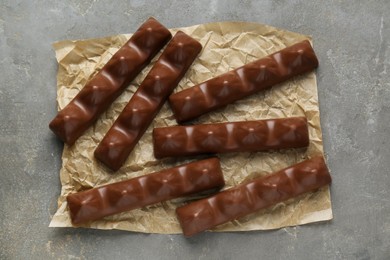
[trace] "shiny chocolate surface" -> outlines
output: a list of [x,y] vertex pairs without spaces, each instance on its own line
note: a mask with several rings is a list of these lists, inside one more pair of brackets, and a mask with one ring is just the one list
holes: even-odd
[[253,121],[231,122],[224,123],[181,126],[173,126],[153,129],[153,142],[154,154],[156,158],[185,156],[209,153],[246,152],[264,151],[269,150],[307,147],[309,144],[309,137],[307,121],[305,117],[288,118],[272,119]]
[[94,154],[97,159],[113,170],[118,170],[123,164],[158,112],[168,97],[184,75],[201,50],[202,48],[201,44],[197,41],[184,33],[179,31],[170,42],[138,89],[96,149]]
[[263,58],[226,73],[202,83],[173,94],[168,98],[175,117],[178,122],[182,122],[194,119],[205,113],[227,105],[233,102],[257,92],[271,87],[276,84],[280,83],[300,74],[308,72],[318,67],[318,61],[310,42],[306,40],[296,44]]
[[50,129],[62,140],[68,145],[72,145],[98,118],[111,104],[169,40],[172,34],[166,28],[153,18],[149,18],[117,52],[113,56],[108,62],[83,88],[67,106],[59,112],[49,125]]
[[110,215],[142,207],[175,198],[213,189],[218,189],[224,186],[224,180],[219,161],[216,157],[204,160],[197,161],[172,168],[119,182],[68,195],[67,200],[71,218],[73,224],[78,224],[97,220]]
[[234,220],[268,207],[272,205],[300,195],[304,193],[313,191],[331,183],[331,177],[323,157],[321,156],[307,160],[264,177],[257,178],[253,180],[223,191],[213,196],[187,204],[187,205],[177,208],[176,212],[185,236],[190,236],[214,227],[221,224]]

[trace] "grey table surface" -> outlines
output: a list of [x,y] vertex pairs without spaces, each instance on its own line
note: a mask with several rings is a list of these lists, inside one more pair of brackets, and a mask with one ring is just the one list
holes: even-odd
[[[200,1],[183,0],[179,1],[135,1],[67,0],[59,1],[37,0],[1,0],[0,5],[0,235],[0,259],[257,259],[390,259],[390,140],[390,71],[390,17],[390,2],[386,0],[348,1],[305,1],[301,0],[233,1],[212,0]],[[100,230],[48,228],[49,221],[56,208],[56,200],[60,192],[59,172],[63,145],[48,129],[48,122],[56,115],[56,75],[57,67],[51,43],[58,40],[99,37],[132,32],[149,16],[154,16],[168,27],[179,27],[215,21],[241,20],[262,23],[313,36],[316,50],[320,60],[320,67],[317,72],[320,104],[325,150],[333,177],[332,192],[334,219],[329,222],[288,228],[272,231],[233,233],[205,233],[190,239],[177,235],[162,235]]]

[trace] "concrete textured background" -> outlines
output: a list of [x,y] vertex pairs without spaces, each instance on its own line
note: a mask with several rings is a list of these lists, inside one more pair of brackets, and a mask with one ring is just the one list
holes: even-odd
[[[185,0],[179,1],[139,1],[67,0],[59,1],[37,0],[1,0],[0,5],[0,237],[0,259],[239,259],[390,259],[390,140],[390,71],[390,17],[390,4],[389,0],[344,1],[340,0],[324,1],[299,0],[233,1],[212,0],[198,1]],[[48,123],[56,115],[56,64],[51,43],[58,40],[98,37],[132,32],[149,16],[154,16],[169,28],[216,21],[238,20],[262,23],[313,36],[316,51],[319,57],[318,85],[326,154],[333,177],[332,191],[334,220],[330,222],[263,232],[229,233],[220,234],[206,233],[187,240],[180,235],[153,235],[116,231],[103,231],[80,229],[48,229],[49,221],[56,208],[56,199],[60,193],[59,174],[62,145],[48,129]]]

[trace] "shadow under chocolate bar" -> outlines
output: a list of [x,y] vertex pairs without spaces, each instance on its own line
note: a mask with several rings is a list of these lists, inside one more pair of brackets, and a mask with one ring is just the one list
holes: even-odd
[[318,61],[313,49],[309,41],[305,40],[268,56],[216,77],[197,85],[173,94],[169,98],[169,102],[177,122],[182,122],[194,119],[201,115],[221,107],[223,107],[233,102],[287,80],[293,77],[310,71],[318,67]]
[[124,90],[130,83],[142,70],[168,41],[172,37],[170,31],[153,18],[149,18],[117,52],[113,56],[107,63],[83,88],[66,107],[59,112],[49,125],[50,129],[63,141],[68,145],[72,145],[98,118]]
[[210,229],[219,225],[245,216],[275,204],[298,196],[302,194],[316,190],[331,183],[331,178],[323,157],[319,156],[302,162],[269,175],[261,177],[229,189],[223,191],[213,196],[193,202],[181,207],[177,208],[176,212],[185,236],[191,236],[200,232]]
[[225,185],[224,180],[219,161],[217,158],[212,158],[190,163],[124,181],[110,184],[96,188],[68,195],[67,200],[68,205],[72,222],[75,225],[100,219],[107,216],[157,203],[168,200],[205,191],[219,189]]
[[271,119],[252,121],[232,122],[183,126],[173,126],[153,129],[153,145],[155,158],[188,156],[193,155],[212,153],[245,152],[252,152],[281,149],[298,148],[308,147],[309,143],[309,136],[307,120],[305,117],[294,117],[290,118]]
[[135,146],[157,114],[168,97],[180,81],[203,47],[199,42],[179,30],[169,43],[153,67],[121,113],[96,149],[94,154],[97,159],[113,170],[118,170],[124,163]]

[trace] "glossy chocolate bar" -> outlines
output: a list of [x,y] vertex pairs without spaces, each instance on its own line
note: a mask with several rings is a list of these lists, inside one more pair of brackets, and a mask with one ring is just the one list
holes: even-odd
[[298,148],[307,147],[309,144],[309,137],[307,121],[306,117],[294,117],[292,118],[272,119],[253,121],[232,122],[212,124],[207,124],[183,126],[175,126],[160,128],[154,128],[153,133],[153,140],[154,154],[156,158],[185,156],[209,153],[246,152],[253,152],[279,149]]
[[203,114],[227,105],[235,101],[272,86],[287,80],[297,75],[308,72],[318,67],[318,61],[309,41],[306,40],[286,48],[280,51],[231,71],[197,85],[174,94],[169,97],[169,101],[175,117],[178,122],[184,122],[195,118]]
[[229,189],[223,191],[211,197],[193,202],[181,207],[177,208],[176,212],[185,236],[191,236],[198,233],[212,228],[216,226],[242,217],[268,207],[275,204],[318,189],[331,183],[331,178],[323,157],[315,157],[264,177],[257,178],[253,180]]
[[50,129],[62,140],[68,145],[72,145],[98,118],[123,91],[169,40],[172,34],[166,28],[153,18],[149,18],[134,34],[125,45],[120,48],[107,63],[83,88],[67,106],[59,112],[49,125]]
[[71,218],[73,224],[80,224],[100,219],[107,216],[122,212],[127,211],[168,200],[204,191],[218,189],[224,186],[224,181],[218,158],[212,158],[175,167],[158,172],[119,182],[68,195],[67,200]]
[[179,31],[173,38],[138,89],[105,136],[95,151],[95,157],[112,170],[117,170],[123,165],[127,158],[154,118],[168,97],[184,75],[201,50],[202,48],[201,44],[197,41],[184,33]]

